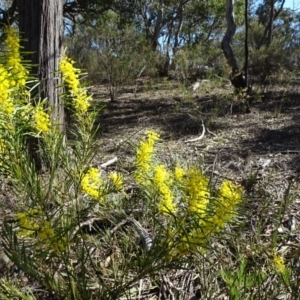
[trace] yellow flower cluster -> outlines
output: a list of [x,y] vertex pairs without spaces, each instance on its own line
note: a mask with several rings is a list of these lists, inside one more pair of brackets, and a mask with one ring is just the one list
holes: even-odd
[[7,36],[5,40],[5,45],[7,46],[8,50],[8,54],[6,66],[10,73],[10,86],[15,87],[20,87],[25,86],[26,80],[28,74],[28,70],[21,64],[20,47],[20,41],[18,36],[17,33],[14,28],[10,27],[6,27],[4,31]]
[[200,230],[193,229],[193,230],[188,233],[189,234],[184,234],[180,231],[177,235],[177,241],[172,240],[169,244],[171,249],[170,256],[173,257],[180,256],[184,256],[192,253],[190,252],[194,250],[200,248],[202,252],[205,252],[204,248],[206,244],[208,236]]
[[38,132],[46,133],[50,131],[51,125],[50,119],[49,115],[45,112],[43,110],[41,106],[37,106],[34,111],[34,115],[33,113],[34,118],[34,122],[35,122],[34,126]]
[[111,172],[109,175],[109,177],[113,183],[114,187],[118,190],[121,190],[122,189],[124,185],[123,178],[122,174],[117,173],[115,172]]
[[281,274],[285,272],[285,265],[284,258],[281,256],[277,254],[275,254],[273,258],[273,262],[276,272],[277,272]]
[[41,241],[38,246],[42,247],[44,244],[49,245],[52,250],[58,252],[66,250],[67,246],[68,246],[67,239],[63,237],[58,237],[55,233],[54,229],[51,227],[51,223],[49,221],[45,221],[39,231],[37,235],[37,238],[41,240]]
[[0,65],[0,112],[4,114],[10,118],[15,110],[12,93],[14,87],[19,88],[25,86],[26,81],[28,73],[28,70],[21,64],[20,47],[19,43],[20,41],[17,33],[15,29],[11,27],[6,27],[4,30],[6,37],[4,42],[7,49],[6,60],[6,65]]
[[8,79],[9,75],[6,69],[1,65],[0,66],[0,102],[1,104],[8,100],[9,94],[10,84]]
[[7,70],[1,65],[0,66],[0,111],[5,114],[5,115],[10,117],[14,111],[14,107],[12,99],[10,97],[10,89],[11,87],[9,77],[10,76]]
[[198,214],[202,219],[206,215],[206,211],[210,196],[209,187],[209,182],[208,178],[204,176],[200,170],[193,166],[187,171],[185,178],[184,177],[182,181],[184,192],[189,206],[189,210]]
[[74,105],[76,113],[80,115],[86,113],[90,105],[91,100],[92,98],[87,94],[87,90],[80,86],[79,76],[81,72],[81,71],[73,66],[74,65],[74,61],[70,59],[66,56],[64,56],[61,61],[60,64],[60,72],[61,70],[63,76],[63,80],[69,89],[70,93],[74,100]]
[[228,180],[224,180],[219,190],[219,195],[216,201],[217,201],[215,209],[215,214],[209,221],[220,229],[224,228],[227,222],[233,218],[235,214],[234,208],[242,201],[242,188],[238,187],[232,182]]
[[103,181],[100,176],[100,174],[99,169],[91,167],[86,173],[83,177],[81,181],[81,188],[83,192],[95,199],[102,202],[103,200]]
[[[201,174],[201,172],[193,167],[191,170],[187,171],[187,176],[183,180],[186,186],[184,190],[186,194],[185,196],[189,202],[189,211],[197,214],[200,218],[198,228],[193,229],[187,233],[186,232],[182,233],[179,230],[178,244],[176,248],[173,252],[176,255],[185,255],[191,250],[201,247],[205,247],[205,245],[212,234],[220,232],[220,230],[224,228],[229,221],[233,219],[237,205],[242,201],[242,189],[230,181],[228,180],[224,180],[218,192],[218,197],[213,202],[209,191],[208,182],[208,178]],[[207,215],[208,205],[210,206],[212,216]],[[195,187],[195,178],[199,178],[198,187]],[[191,199],[191,195],[194,195],[195,199]],[[206,249],[202,248],[202,252]]]
[[172,184],[172,180],[169,173],[164,165],[159,165],[155,167],[154,171],[153,182],[154,186],[158,189],[160,195],[159,200],[158,208],[159,212],[163,214],[163,215],[167,215],[170,213],[174,213],[176,210],[176,206],[174,203],[174,199],[172,191],[170,188],[171,184]]
[[174,170],[174,175],[176,180],[179,182],[181,181],[185,174],[184,169],[179,166],[176,166]]
[[64,251],[68,245],[67,239],[63,237],[59,237],[55,232],[50,222],[42,220],[43,219],[41,210],[36,208],[32,208],[27,212],[22,213],[18,213],[17,216],[19,223],[20,228],[18,231],[18,236],[22,238],[26,238],[30,237],[35,234],[35,235],[39,240],[39,242],[36,246],[40,248],[47,246],[54,251]]
[[157,140],[159,140],[159,134],[153,131],[148,131],[147,133],[147,137],[145,141],[141,141],[137,149],[136,156],[136,167],[137,169],[135,174],[135,178],[138,183],[145,183],[145,177],[147,177],[147,173],[150,171],[152,163],[152,156],[154,149],[154,145]]
[[[160,138],[155,132],[149,131],[146,140],[141,142],[137,149],[136,160],[137,170],[135,174],[136,181],[148,190],[152,190],[159,193],[158,210],[162,215],[176,214],[176,224],[169,223],[167,234],[168,243],[171,249],[170,256],[185,255],[191,251],[200,247],[201,251],[205,251],[205,246],[209,238],[212,234],[220,232],[235,215],[235,209],[242,199],[242,189],[228,180],[224,180],[216,194],[216,198],[212,196],[209,184],[209,178],[203,174],[199,168],[192,166],[187,170],[177,165],[173,172],[168,171],[166,167],[161,164],[154,166],[152,159],[155,142]],[[182,202],[182,209],[178,210],[178,202]],[[193,222],[186,222],[185,220],[193,218]]]
[[34,209],[30,209],[28,212],[24,213],[19,213],[18,212],[17,217],[19,221],[20,230],[18,232],[18,236],[23,237],[28,237],[32,235],[38,231],[39,230],[39,226],[37,222],[36,223],[36,218],[40,215],[41,211],[39,209],[33,208]]

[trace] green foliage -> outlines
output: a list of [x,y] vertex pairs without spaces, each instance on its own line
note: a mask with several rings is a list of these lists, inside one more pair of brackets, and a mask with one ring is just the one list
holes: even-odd
[[243,257],[239,259],[238,264],[237,270],[233,273],[232,270],[221,270],[221,276],[225,283],[228,290],[228,294],[231,299],[237,300],[246,299],[247,297],[246,295],[250,293],[251,295],[251,289],[256,287],[262,285],[262,284],[266,278],[266,274],[261,270],[255,268],[251,269],[248,265],[249,264],[247,258]]
[[155,66],[156,54],[151,51],[146,42],[138,34],[133,27],[127,26],[123,27],[119,27],[118,22],[119,18],[114,12],[108,12],[106,15],[99,19],[94,29],[89,29],[81,31],[71,38],[67,39],[68,49],[68,53],[79,62],[79,66],[87,68],[90,80],[96,84],[106,82],[109,92],[111,100],[114,101],[125,85],[133,84],[135,80],[142,70],[150,74]]
[[214,80],[220,77],[227,76],[228,71],[226,63],[224,58],[222,54],[217,47],[215,43],[202,43],[189,48],[188,46],[180,48],[175,54],[172,59],[172,63],[171,67],[173,70],[172,77],[177,78],[180,82],[187,85],[194,81],[198,79],[205,79]]

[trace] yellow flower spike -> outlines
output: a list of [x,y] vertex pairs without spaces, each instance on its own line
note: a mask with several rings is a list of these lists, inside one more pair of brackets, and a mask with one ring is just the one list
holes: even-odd
[[186,195],[190,211],[198,214],[203,219],[206,214],[207,206],[209,202],[210,194],[209,189],[209,185],[208,187],[209,182],[208,178],[202,174],[201,170],[197,169],[196,167],[192,166],[186,173],[187,176],[182,181],[184,188],[185,195]]
[[41,215],[41,211],[37,208],[33,208],[26,212],[17,213],[17,216],[19,223],[20,228],[18,232],[18,236],[21,237],[28,237],[30,236],[39,230],[39,223],[37,222],[37,218]]
[[0,66],[0,102],[1,104],[8,100],[9,94],[10,84],[8,79],[9,75],[5,68],[1,65]]
[[23,66],[21,62],[20,49],[20,40],[17,33],[15,29],[11,27],[7,27],[3,30],[7,36],[4,42],[9,51],[7,57],[6,68],[9,69],[10,77],[9,75],[10,86],[13,87],[21,87],[25,86],[26,81],[29,71]]
[[242,201],[242,188],[237,186],[229,180],[224,180],[219,190],[219,195],[216,200],[215,211],[214,216],[207,220],[205,228],[211,232],[218,232],[225,227],[227,223],[235,217],[236,213],[236,208],[238,204]]
[[277,254],[275,254],[273,258],[273,262],[276,272],[280,273],[280,274],[284,273],[285,269],[286,269],[285,266],[284,258],[281,256]]
[[174,170],[174,175],[176,180],[179,182],[181,181],[185,174],[184,170],[180,166],[176,166]]
[[53,239],[55,235],[53,228],[51,228],[51,223],[49,221],[45,221],[47,222],[44,222],[42,227],[39,231],[37,237],[42,240],[44,244],[51,245]]
[[62,72],[63,80],[68,88],[72,98],[73,98],[75,110],[76,114],[80,115],[85,114],[88,110],[91,100],[92,102],[92,97],[87,94],[87,90],[80,85],[79,76],[81,71],[73,66],[74,65],[74,61],[65,56],[64,55],[60,63],[60,71]]
[[76,111],[79,112],[86,113],[90,105],[90,101],[92,100],[92,97],[87,95],[87,91],[85,90],[81,91],[79,92],[81,93],[76,94],[74,98],[75,98],[75,103],[74,103]]
[[14,111],[15,110],[13,101],[10,97],[10,92],[11,82],[9,79],[10,75],[2,65],[0,65],[0,113],[4,113],[5,116],[11,117]]
[[103,180],[101,179],[99,170],[96,168],[90,168],[87,172],[83,177],[81,181],[81,187],[82,191],[96,200],[103,202]]
[[111,172],[109,175],[109,177],[112,181],[114,185],[117,190],[121,190],[122,189],[124,185],[123,178],[122,174],[117,173],[115,172]]
[[236,207],[242,200],[242,188],[237,186],[232,182],[228,180],[224,180],[219,190],[219,195],[217,201],[215,210],[215,214],[210,220],[211,223],[215,225],[220,229],[225,227],[226,223],[232,219],[235,215],[235,211]]
[[154,150],[154,146],[156,141],[159,140],[159,134],[153,131],[148,131],[147,133],[147,137],[145,141],[141,141],[137,149],[136,154],[136,165],[137,169],[135,173],[135,178],[137,182],[142,184],[145,183],[145,178],[147,177],[147,173],[150,171],[151,167],[152,157]]
[[37,237],[40,241],[38,245],[41,248],[45,246],[49,247],[52,250],[56,252],[57,251],[63,251],[67,248],[68,244],[67,239],[64,237],[58,237],[54,229],[49,221],[45,221],[40,224],[40,228],[38,232]]
[[167,168],[163,165],[159,165],[155,167],[154,172],[153,184],[156,187],[160,194],[158,208],[159,212],[165,215],[167,215],[170,213],[174,213],[176,210],[176,206],[174,203],[174,199],[172,191],[170,187],[172,183],[172,181],[170,175],[166,169]]
[[43,111],[42,107],[39,106],[35,108],[33,115],[35,124],[34,125],[34,126],[38,132],[45,133],[49,132],[51,127],[51,124],[49,115],[45,112]]

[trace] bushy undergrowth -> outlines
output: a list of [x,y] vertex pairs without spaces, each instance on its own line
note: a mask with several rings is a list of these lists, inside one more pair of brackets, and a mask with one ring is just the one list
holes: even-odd
[[[42,101],[33,107],[28,81],[28,70],[22,66],[18,37],[14,29],[6,29],[6,54],[0,66],[0,110],[1,152],[0,163],[1,179],[7,190],[6,197],[1,198],[2,214],[1,237],[2,261],[4,256],[8,266],[15,266],[15,274],[3,268],[0,283],[0,296],[6,299],[38,299],[41,291],[56,299],[101,299],[138,298],[143,293],[138,288],[146,277],[149,282],[148,292],[157,287],[157,280],[164,282],[165,274],[193,268],[204,290],[204,278],[201,273],[208,277],[214,255],[212,240],[217,240],[225,246],[229,238],[224,229],[229,222],[236,219],[238,206],[242,201],[242,189],[229,180],[223,180],[218,186],[212,185],[212,179],[201,170],[201,166],[179,163],[172,168],[162,163],[155,157],[155,151],[161,141],[159,134],[153,131],[148,131],[145,138],[137,144],[134,172],[127,174],[121,170],[109,172],[95,166],[94,156],[100,151],[95,136],[95,120],[98,113],[91,108],[92,99],[80,81],[80,70],[74,67],[74,62],[65,56],[61,60],[59,72],[68,91],[60,100],[68,102],[76,121],[71,133],[59,132],[60,124],[50,117],[51,107],[47,109]],[[240,299],[241,291],[248,293],[248,289],[260,284],[269,272],[282,277],[285,284],[289,288],[289,273],[281,256],[276,253],[274,244],[274,268],[259,271],[252,281],[244,279],[247,274],[244,257],[237,254],[236,260],[240,262],[237,274],[231,273],[235,268],[224,260],[217,271],[215,279],[221,277],[232,299]],[[28,150],[30,138],[38,139],[39,155],[43,164],[42,170],[37,169]],[[205,293],[210,294],[209,283]],[[9,216],[4,216],[8,208],[10,212]],[[166,283],[161,289],[166,289]]]
[[115,101],[125,87],[129,85],[134,85],[136,79],[143,74],[152,74],[158,71],[155,69],[158,59],[158,55],[152,51],[150,47],[145,40],[140,38],[138,34],[134,28],[127,26],[120,28],[117,24],[118,15],[110,11],[100,18],[94,28],[86,28],[83,26],[74,36],[66,38],[67,52],[78,62],[80,66],[88,71],[88,78],[94,84],[100,84],[105,83],[108,90],[111,101]]

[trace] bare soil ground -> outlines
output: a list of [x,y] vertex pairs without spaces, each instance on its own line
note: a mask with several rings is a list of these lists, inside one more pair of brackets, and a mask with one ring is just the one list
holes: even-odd
[[[243,101],[238,96],[234,95],[231,87],[205,81],[199,89],[194,92],[179,87],[174,82],[156,84],[149,89],[144,85],[136,95],[128,88],[113,104],[109,101],[104,86],[94,88],[94,99],[99,100],[104,99],[104,107],[98,121],[101,127],[101,160],[105,161],[117,155],[121,164],[133,158],[136,142],[143,138],[145,131],[151,129],[159,132],[162,139],[159,149],[160,156],[167,161],[182,160],[190,163],[203,162],[204,168],[222,176],[231,178],[242,184],[252,174],[258,171],[260,178],[274,176],[280,181],[293,180],[297,183],[300,170],[300,121],[299,117],[300,109],[300,99],[296,86],[288,85],[283,87],[269,86],[265,92],[255,91],[250,113],[245,113]],[[202,122],[206,130],[203,138],[194,142],[189,141],[200,136],[203,130]]]

